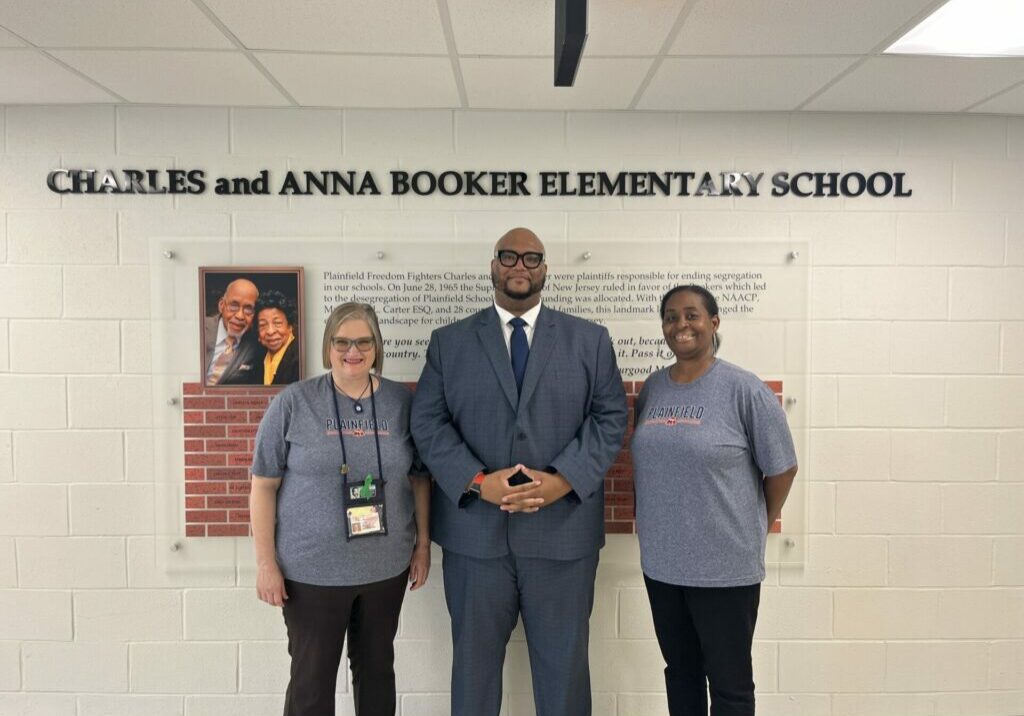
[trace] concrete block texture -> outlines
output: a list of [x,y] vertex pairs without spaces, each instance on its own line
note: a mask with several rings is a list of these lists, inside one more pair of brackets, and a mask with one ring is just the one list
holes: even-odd
[[128,319],[149,317],[149,275],[146,268],[137,266],[87,266],[77,265],[67,267],[64,271],[64,315],[69,318],[103,318]]
[[109,106],[11,106],[6,109],[7,129],[7,154],[44,154],[50,152],[113,152],[115,132],[114,119],[115,108]]
[[122,106],[117,108],[118,146],[117,151],[123,155],[131,155],[199,153],[226,153],[229,149],[229,110],[225,108],[173,107],[144,107]]
[[15,587],[17,583],[16,557],[15,546],[15,538],[11,537],[0,537],[0,589]]
[[231,110],[231,137],[232,153],[263,156],[267,155],[302,156],[319,154],[339,157],[342,153],[342,110],[236,108]]
[[54,266],[18,266],[17,265],[0,265],[0,314],[7,318],[59,318],[62,314],[62,297],[61,268]]
[[134,693],[180,694],[237,693],[237,643],[152,642],[131,644],[129,648],[130,682],[130,691]]
[[999,433],[983,431],[899,429],[891,432],[892,450],[891,479],[897,481],[932,482],[985,482],[993,480],[996,474],[997,442]]
[[120,371],[119,341],[119,324],[115,321],[14,320],[10,324],[10,361],[12,370],[21,373],[71,374],[78,373],[116,373]]
[[839,534],[938,534],[942,532],[942,487],[932,484],[850,482],[837,484],[836,489],[836,528]]
[[8,216],[8,262],[13,263],[38,264],[106,264],[117,263],[117,238],[116,215],[112,210],[96,209],[63,209],[61,210],[11,212]]
[[74,594],[75,637],[79,641],[172,641],[182,638],[182,594],[176,590],[150,590],[81,590]]
[[75,695],[71,694],[15,693],[6,694],[0,693],[0,713],[13,714],[20,716],[77,716]]
[[853,427],[876,427],[881,426],[923,428],[940,427],[946,424],[944,385],[944,379],[940,377],[899,377],[880,376],[876,377],[841,377],[837,379],[838,393],[838,420],[841,424]]
[[13,434],[14,463],[19,483],[111,483],[124,481],[124,435],[119,431],[108,430],[58,431],[35,431],[18,431]]
[[137,535],[152,534],[156,524],[153,486],[145,484],[124,484],[120,485],[69,485],[70,531],[72,535]]
[[184,592],[185,624],[185,638],[189,640],[211,640],[220,641],[284,639],[286,635],[281,611],[259,601],[253,588],[235,589],[189,589]]
[[826,642],[784,642],[779,645],[779,687],[781,692],[808,693],[878,692],[884,690],[885,676],[885,643],[842,641],[838,639]]
[[0,640],[20,641],[25,640],[70,640],[72,636],[72,594],[68,591],[35,590],[23,589],[0,589]]
[[132,694],[128,695],[114,694],[100,695],[86,694],[77,696],[78,716],[184,716],[184,697],[173,695],[144,695]]
[[15,536],[40,535],[68,535],[67,515],[67,488],[59,485],[28,485],[9,483],[0,485],[0,534]]
[[13,642],[0,642],[0,692],[7,691],[18,691],[21,687],[20,644]]
[[988,586],[993,583],[993,559],[994,539],[985,537],[943,536],[893,536],[888,539],[888,585],[897,587]]
[[115,588],[126,587],[125,549],[124,538],[108,537],[26,537],[17,539],[19,586],[33,588]]
[[128,692],[128,645],[97,642],[29,642],[22,645],[23,675],[25,691],[90,692]]

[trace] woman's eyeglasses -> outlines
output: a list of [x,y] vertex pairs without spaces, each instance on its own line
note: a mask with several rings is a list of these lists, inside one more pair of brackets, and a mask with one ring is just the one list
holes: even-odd
[[373,337],[364,337],[353,339],[338,337],[332,337],[331,344],[334,349],[343,354],[347,353],[353,345],[362,353],[367,353],[375,347],[375,341]]

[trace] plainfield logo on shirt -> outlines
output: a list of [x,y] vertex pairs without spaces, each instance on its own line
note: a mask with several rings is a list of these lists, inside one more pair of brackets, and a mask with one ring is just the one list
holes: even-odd
[[[373,435],[376,422],[378,436],[383,437],[389,436],[389,419],[385,418],[376,421],[372,419],[349,419],[341,420],[342,435],[354,437],[364,437]],[[334,418],[328,418],[326,422],[326,436],[337,436],[338,428]]]
[[648,409],[643,425],[663,425],[669,427],[684,425],[700,425],[705,407],[701,405],[680,405],[676,406],[658,406]]

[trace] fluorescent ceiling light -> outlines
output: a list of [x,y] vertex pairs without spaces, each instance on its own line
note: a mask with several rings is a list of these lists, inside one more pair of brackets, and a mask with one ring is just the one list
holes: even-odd
[[888,48],[885,53],[902,54],[958,56],[1024,56],[1024,0],[951,0],[944,5]]

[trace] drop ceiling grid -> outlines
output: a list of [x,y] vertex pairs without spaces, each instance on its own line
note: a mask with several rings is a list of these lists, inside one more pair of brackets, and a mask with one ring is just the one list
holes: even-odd
[[72,4],[61,0],[12,0],[0,6],[0,104],[101,103],[280,106],[296,101],[301,106],[369,108],[395,107],[546,110],[755,111],[766,110],[1024,113],[1024,61],[878,56],[888,38],[941,4],[942,0],[886,0],[869,7],[846,0],[636,0],[590,0],[589,37],[576,87],[552,88],[552,0],[342,0],[289,4],[273,0],[97,0]]

